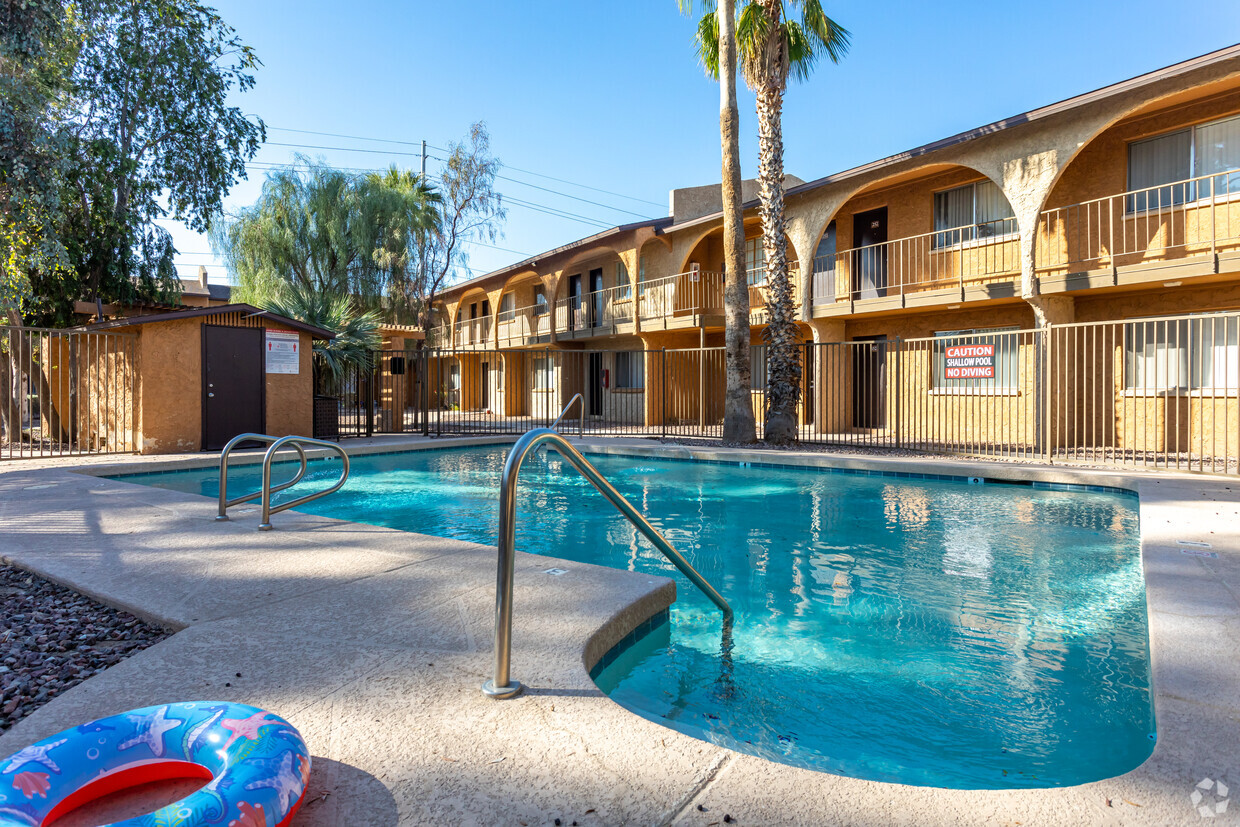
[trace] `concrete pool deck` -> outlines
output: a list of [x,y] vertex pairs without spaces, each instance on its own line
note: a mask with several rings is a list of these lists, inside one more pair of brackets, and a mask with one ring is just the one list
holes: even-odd
[[[290,512],[275,515],[275,532],[258,533],[256,511],[216,524],[214,500],[87,475],[215,462],[211,456],[100,459],[0,465],[0,557],[177,630],[175,635],[59,696],[0,737],[0,757],[72,725],[136,707],[176,700],[230,700],[270,708],[300,728],[314,756],[314,770],[298,825],[482,824],[719,824],[729,814],[738,824],[1200,824],[1189,795],[1203,778],[1223,779],[1240,793],[1240,480],[1196,476],[1080,471],[1070,468],[653,446],[646,440],[598,440],[606,451],[695,455],[704,458],[1112,485],[1139,491],[1159,737],[1152,759],[1125,776],[1071,788],[1016,791],[957,791],[868,782],[788,767],[693,739],[640,718],[599,693],[586,668],[640,621],[671,603],[675,587],[666,579],[523,554],[517,564],[512,674],[532,688],[517,699],[494,702],[477,689],[490,670],[495,552],[488,547]],[[351,453],[497,440],[384,440],[348,446]],[[1234,806],[1209,824],[1240,823],[1240,802]]]

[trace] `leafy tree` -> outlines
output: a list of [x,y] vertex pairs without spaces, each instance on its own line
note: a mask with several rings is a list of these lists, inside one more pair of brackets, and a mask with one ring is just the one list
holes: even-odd
[[19,3],[9,0],[0,5],[0,307],[9,323],[19,325],[23,299],[30,294],[29,276],[30,270],[62,270],[66,263],[54,223],[59,211],[59,151],[56,121],[57,102],[66,89],[74,52],[69,36],[72,23],[61,0],[28,0]]
[[169,235],[153,222],[168,215],[204,232],[220,214],[220,204],[266,136],[262,121],[249,119],[227,100],[233,90],[244,92],[253,87],[257,56],[213,10],[194,0],[83,0],[73,4],[69,39],[76,44],[65,90],[60,99],[57,132],[61,176],[56,220],[59,242],[69,262],[65,272],[42,266],[29,272],[33,297],[25,316],[34,323],[61,325],[72,322],[73,301],[80,299],[125,303],[174,299],[180,289],[171,263],[174,250]]
[[[739,149],[736,71],[735,0],[724,0],[716,6],[715,0],[704,0],[705,16],[714,15],[714,27],[700,28],[699,54],[709,74],[720,81],[720,130],[722,154],[722,175],[721,180],[725,261],[725,362],[726,386],[723,437],[727,442],[746,443],[755,441],[755,422],[752,404],[748,288],[746,277]],[[692,0],[677,0],[682,13],[692,13]]]
[[371,255],[375,266],[386,274],[389,314],[400,321],[415,320],[420,316],[421,297],[417,288],[417,278],[421,252],[428,238],[439,229],[441,218],[438,208],[442,203],[441,195],[421,177],[408,170],[401,171],[394,166],[383,173],[371,173],[361,183],[362,201],[372,206],[372,219],[369,223]]
[[[748,85],[756,94],[759,129],[759,188],[769,295],[768,307],[769,321],[762,334],[768,347],[767,407],[764,439],[774,443],[787,443],[797,439],[797,410],[801,386],[801,367],[796,346],[797,329],[788,270],[784,214],[782,110],[788,79],[806,81],[821,56],[837,64],[849,50],[850,34],[824,13],[819,0],[743,0],[737,14],[737,36],[740,67]],[[709,14],[701,19],[698,38],[704,54],[719,40],[718,20]],[[800,21],[785,16],[785,7],[799,9]]]
[[470,241],[495,242],[502,237],[501,225],[506,215],[501,195],[494,190],[494,181],[501,163],[490,154],[489,134],[483,122],[471,125],[468,142],[454,142],[449,145],[449,156],[440,178],[442,200],[438,227],[428,238],[420,254],[415,276],[408,287],[412,303],[419,308],[418,325],[429,335],[433,324],[432,309],[438,292],[453,281],[459,272],[467,272],[468,256],[465,247]]
[[320,294],[349,296],[368,309],[392,310],[406,302],[417,245],[437,226],[439,194],[416,174],[393,168],[382,174],[359,176],[300,158],[298,164],[270,173],[258,201],[227,224],[217,225],[211,243],[225,258],[239,286],[233,293],[240,300],[262,305],[276,297],[287,284]]
[[275,296],[269,299],[264,306],[272,312],[326,329],[336,334],[330,341],[316,340],[314,346],[314,369],[317,388],[321,379],[329,380],[332,385],[338,387],[347,374],[350,367],[368,364],[371,351],[380,348],[381,340],[379,329],[381,319],[377,311],[360,309],[355,300],[346,295],[323,292],[304,284],[294,282],[282,285]]

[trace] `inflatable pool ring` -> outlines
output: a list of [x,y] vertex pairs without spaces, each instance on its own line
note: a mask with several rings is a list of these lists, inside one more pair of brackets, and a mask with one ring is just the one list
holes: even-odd
[[198,827],[203,824],[224,827],[283,827],[290,823],[303,798],[311,767],[310,753],[297,730],[279,716],[251,706],[226,702],[193,702],[147,707],[98,720],[57,734],[0,760],[0,827],[43,827],[75,808],[113,792],[149,782],[176,778],[200,778],[210,782],[189,796],[149,814],[116,823],[113,827]]

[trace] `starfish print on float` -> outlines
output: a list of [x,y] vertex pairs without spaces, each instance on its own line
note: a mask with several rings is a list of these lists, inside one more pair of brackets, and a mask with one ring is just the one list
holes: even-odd
[[136,726],[134,736],[117,747],[118,751],[124,751],[136,746],[144,744],[149,747],[155,757],[163,757],[165,750],[163,737],[165,733],[176,728],[185,722],[183,719],[165,718],[169,706],[161,706],[153,713],[145,715],[129,715],[125,716]]
[[244,719],[225,719],[220,722],[221,727],[230,731],[231,735],[222,748],[226,751],[238,738],[244,738],[248,740],[253,740],[257,739],[261,727],[274,725],[278,722],[264,720],[269,713],[263,711],[259,711]]
[[245,785],[247,792],[263,788],[273,788],[280,799],[281,812],[288,812],[290,800],[301,795],[305,785],[306,763],[305,758],[297,754],[292,750],[287,750],[277,759],[256,760],[255,764],[261,764],[272,771],[271,775]]
[[6,773],[11,772],[29,763],[34,763],[42,765],[54,773],[59,774],[61,768],[47,755],[51,750],[65,743],[67,739],[62,739],[51,743],[42,745],[37,744],[29,746],[12,756],[9,762],[2,772]]

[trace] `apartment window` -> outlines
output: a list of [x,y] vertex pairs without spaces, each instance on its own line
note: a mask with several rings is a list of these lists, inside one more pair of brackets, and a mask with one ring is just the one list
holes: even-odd
[[1240,387],[1240,317],[1220,315],[1204,315],[1173,320],[1136,321],[1125,324],[1125,389],[1136,393],[1199,390],[1234,392]]
[[554,387],[554,365],[552,357],[545,355],[534,357],[533,371],[534,373],[534,390],[548,390]]
[[631,287],[629,280],[627,269],[622,261],[615,262],[615,272],[616,300],[629,300],[631,297]]
[[514,317],[515,313],[514,308],[514,294],[510,293],[506,293],[501,299],[499,314],[498,318],[500,322],[511,321]]
[[544,287],[539,286],[535,288],[534,301],[534,316],[546,315],[548,311],[547,300]]
[[635,352],[616,352],[615,357],[615,388],[620,389],[639,389],[644,388],[644,352],[639,351]]
[[1160,209],[1212,196],[1225,196],[1240,191],[1240,128],[1240,115],[1133,142],[1129,146],[1128,169],[1128,187],[1131,193],[1125,201],[1128,213]]
[[449,390],[454,391],[460,390],[461,386],[461,369],[459,364],[450,364],[449,369]]
[[747,239],[745,246],[747,283],[751,286],[765,283],[767,278],[766,265],[766,257],[762,237]]
[[989,180],[972,183],[934,194],[934,248],[940,248],[978,239],[1009,235],[1016,232],[1014,212],[1010,204],[998,186]]
[[936,332],[933,363],[934,377],[933,387],[937,390],[958,391],[981,390],[989,392],[1002,392],[1015,391],[1019,383],[1019,334],[1011,333],[1016,327],[946,331]]
[[815,250],[814,265],[814,273],[830,271],[834,269],[837,250],[837,238],[835,221],[832,221],[824,232]]

